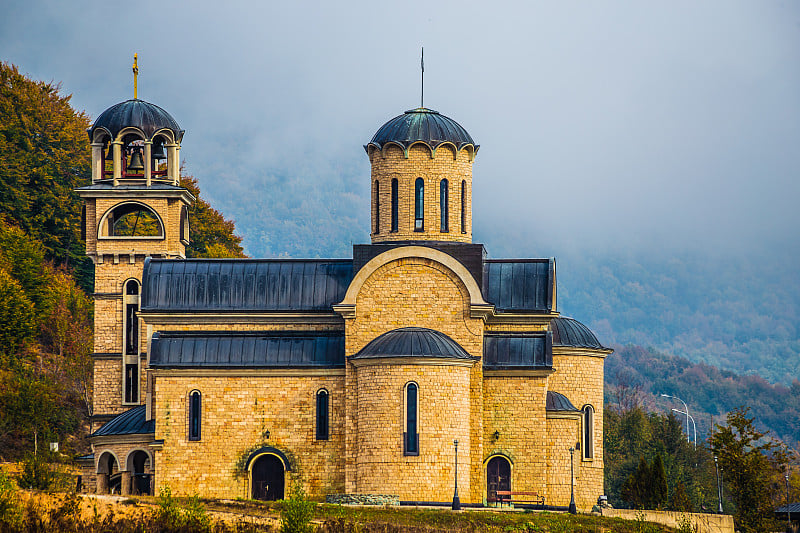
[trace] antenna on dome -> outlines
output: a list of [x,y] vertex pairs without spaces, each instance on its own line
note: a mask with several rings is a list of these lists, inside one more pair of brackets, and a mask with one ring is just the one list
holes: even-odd
[[424,47],[422,47],[421,50],[421,103],[420,107],[423,108],[424,106]]
[[134,77],[134,99],[138,99],[138,74],[139,70],[138,65],[138,55],[136,52],[134,55],[134,62],[132,68],[133,73]]

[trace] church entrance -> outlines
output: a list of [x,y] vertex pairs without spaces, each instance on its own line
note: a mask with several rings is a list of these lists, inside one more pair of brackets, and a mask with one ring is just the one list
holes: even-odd
[[252,498],[254,499],[270,501],[283,499],[284,495],[284,489],[285,475],[283,463],[276,455],[266,454],[257,458],[252,467]]
[[499,456],[495,456],[487,463],[487,502],[492,503],[500,502],[496,491],[511,491],[511,470],[509,461],[505,457]]

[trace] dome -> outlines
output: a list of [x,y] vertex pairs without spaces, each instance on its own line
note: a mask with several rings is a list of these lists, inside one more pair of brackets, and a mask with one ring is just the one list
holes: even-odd
[[553,346],[562,346],[601,349],[606,349],[598,340],[592,331],[586,326],[580,322],[574,319],[565,317],[557,317],[551,320],[550,329],[553,334]]
[[383,334],[373,340],[350,359],[386,358],[401,357],[435,357],[439,358],[472,360],[476,358],[471,356],[456,342],[448,336],[440,332],[426,328],[408,327],[393,330]]
[[420,107],[406,112],[386,122],[375,134],[370,142],[365,147],[368,151],[369,145],[381,149],[387,144],[394,143],[406,150],[414,143],[422,142],[434,149],[443,144],[449,143],[455,146],[457,150],[467,147],[472,147],[476,152],[479,148],[465,129],[455,121],[431,109]]
[[580,412],[565,395],[554,391],[547,391],[546,396],[546,411],[555,412]]
[[101,129],[107,131],[114,139],[120,131],[129,127],[137,128],[143,132],[147,139],[151,139],[156,132],[163,129],[168,129],[172,131],[176,142],[180,141],[184,132],[172,116],[159,106],[139,99],[131,99],[112,106],[102,112],[88,131],[90,141],[94,138],[95,131]]

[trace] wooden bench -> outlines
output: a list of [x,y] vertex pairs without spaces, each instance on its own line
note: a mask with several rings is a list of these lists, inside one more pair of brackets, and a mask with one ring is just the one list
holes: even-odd
[[538,492],[516,491],[496,491],[496,501],[499,501],[501,508],[503,503],[512,504],[533,504],[538,505],[542,508],[544,507],[545,499],[544,497],[539,495]]

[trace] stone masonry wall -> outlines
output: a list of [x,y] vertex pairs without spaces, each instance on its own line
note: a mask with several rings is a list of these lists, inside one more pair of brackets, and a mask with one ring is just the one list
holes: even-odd
[[[390,364],[356,366],[356,377],[358,384],[358,411],[359,431],[356,446],[357,492],[398,494],[401,501],[448,501],[452,498],[454,483],[454,439],[458,439],[460,463],[458,481],[460,494],[472,495],[468,459],[471,455],[470,440],[470,366]],[[419,456],[403,455],[403,436],[405,429],[405,385],[412,381],[418,384],[418,412]]]
[[[442,332],[457,342],[469,353],[476,356],[482,356],[482,320],[470,318],[468,293],[465,285],[454,273],[442,264],[428,259],[409,257],[394,260],[378,268],[364,283],[356,299],[355,318],[346,319],[346,355],[353,355],[378,336],[388,331],[403,327],[425,327]],[[469,459],[463,456],[464,464],[459,468],[469,468],[470,492],[459,492],[463,502],[481,502],[480,480],[482,476],[482,418],[481,411],[482,381],[480,364],[475,364],[470,373],[469,390],[470,414]],[[346,493],[361,492],[356,461],[358,448],[357,435],[362,431],[369,431],[355,414],[360,412],[357,391],[359,380],[352,364],[347,364],[347,472]],[[460,450],[467,447],[461,443]]]
[[[600,495],[604,494],[603,478],[603,419],[604,405],[603,394],[604,372],[604,356],[598,353],[593,356],[588,352],[563,348],[554,348],[553,365],[555,372],[549,377],[549,389],[564,394],[579,410],[588,404],[594,407],[594,452],[592,460],[582,460],[581,451],[576,451],[576,497],[579,508],[590,509]],[[581,442],[580,423],[579,428],[575,442]]]
[[[547,386],[547,377],[513,377],[484,377],[483,420],[484,463],[495,455],[504,455],[512,461],[511,490],[537,492],[546,498],[546,504],[554,503],[548,492],[548,471],[546,445],[545,406]],[[482,487],[483,499],[487,497],[487,481],[484,467]],[[500,432],[497,439],[494,435],[495,431]]]
[[[228,498],[250,498],[251,492],[249,475],[241,470],[248,453],[261,446],[273,446],[288,456],[292,465],[292,472],[286,474],[287,486],[291,477],[298,476],[311,497],[322,500],[326,494],[344,492],[344,381],[342,375],[318,376],[267,376],[230,377],[219,371],[218,375],[199,375],[195,377],[168,376],[161,374],[155,375],[155,399],[156,439],[164,439],[163,449],[157,453],[155,491],[168,484],[175,494]],[[321,387],[329,391],[330,437],[327,441],[315,439],[316,393]],[[195,389],[202,393],[202,428],[200,441],[188,441],[188,394]],[[269,439],[265,438],[265,431],[269,431]]]
[[[429,240],[463,242],[472,242],[472,163],[468,150],[462,149],[455,156],[452,147],[444,146],[437,148],[435,157],[431,158],[431,150],[423,144],[416,144],[409,149],[407,159],[399,146],[387,145],[383,151],[370,150],[372,186],[371,204],[372,208],[371,227],[372,243],[402,240]],[[424,231],[414,231],[415,182],[417,178],[424,178]],[[449,208],[448,212],[449,232],[441,232],[440,205],[440,183],[443,178],[448,180]],[[398,181],[398,232],[391,232],[391,182],[395,177]],[[466,231],[462,234],[461,221],[461,181],[465,181]],[[375,181],[379,181],[380,224],[379,233],[375,233],[376,206],[375,201]]]

